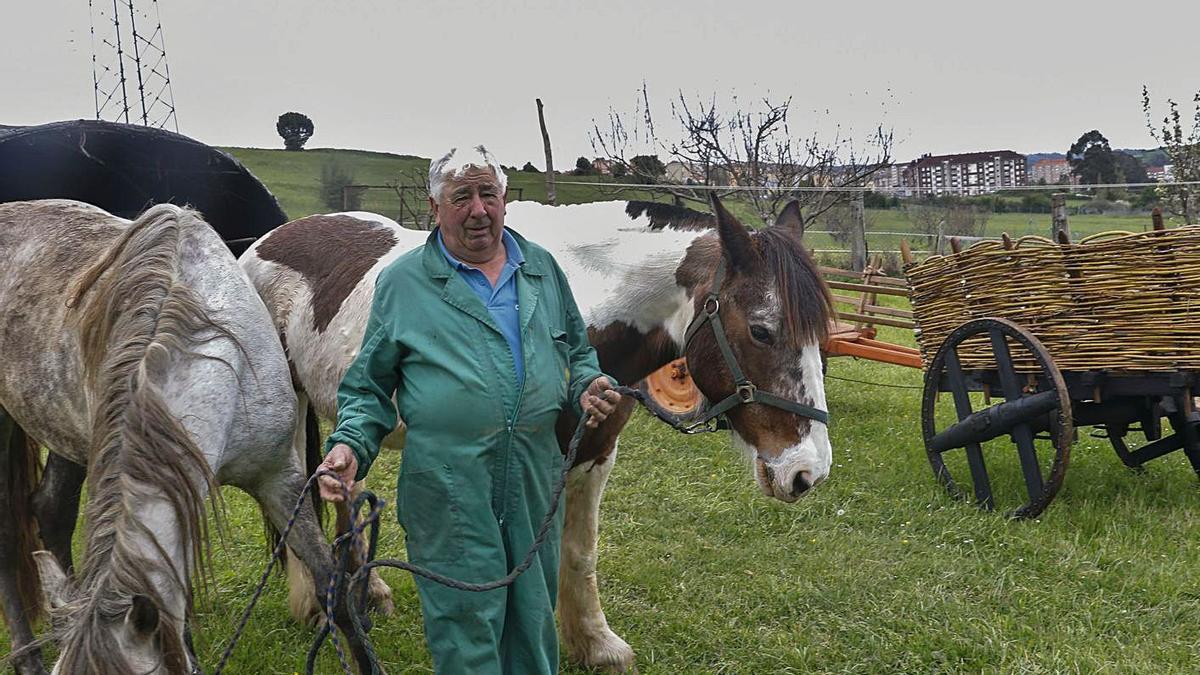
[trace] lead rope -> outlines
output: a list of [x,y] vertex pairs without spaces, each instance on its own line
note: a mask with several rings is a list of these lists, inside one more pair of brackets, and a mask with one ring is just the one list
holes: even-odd
[[[370,571],[378,567],[389,567],[404,570],[451,588],[471,592],[484,592],[509,586],[530,567],[549,534],[589,416],[584,414],[580,419],[569,444],[548,510],[540,525],[535,539],[522,561],[503,578],[481,583],[464,582],[398,559],[373,560],[377,543],[380,517],[387,503],[366,490],[353,502],[352,527],[333,541],[335,568],[327,582],[324,593],[324,625],[311,646],[306,661],[306,674],[313,675],[316,658],[327,637],[333,642],[343,672],[347,675],[354,675],[334,628],[337,589],[346,578],[353,550],[361,545],[365,530],[371,529],[367,551],[367,562],[350,579],[346,588],[348,609],[355,636],[362,645],[371,668],[370,675],[381,675],[378,657],[368,637],[359,610],[358,595],[366,596],[365,580]],[[332,476],[342,484],[343,493],[349,495],[348,487],[332,472],[318,470],[307,480],[251,599],[246,607],[214,673],[220,675],[242,635],[254,607],[264,591],[271,571],[281,558],[294,524],[318,478],[323,475]],[[631,387],[617,386],[612,389],[623,395],[643,401],[643,393]],[[368,502],[372,505],[366,516],[359,518],[362,506]],[[354,593],[360,585],[362,591]]]

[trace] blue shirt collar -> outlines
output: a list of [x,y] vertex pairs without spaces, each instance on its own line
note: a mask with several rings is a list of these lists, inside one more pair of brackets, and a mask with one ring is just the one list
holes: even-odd
[[[506,267],[517,268],[525,263],[524,255],[515,239],[505,227],[502,231],[502,241],[506,251]],[[437,240],[442,252],[454,269],[476,269],[454,257],[445,246],[440,226],[437,231]]]

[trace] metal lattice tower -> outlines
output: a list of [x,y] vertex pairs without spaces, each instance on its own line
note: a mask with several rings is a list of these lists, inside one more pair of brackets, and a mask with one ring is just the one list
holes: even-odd
[[[158,0],[148,0],[153,7],[153,17],[143,8],[147,0],[112,0],[110,10],[107,0],[89,0],[96,119],[178,130],[178,126],[158,4]],[[154,28],[148,35],[137,28],[140,21],[142,28],[152,24]]]

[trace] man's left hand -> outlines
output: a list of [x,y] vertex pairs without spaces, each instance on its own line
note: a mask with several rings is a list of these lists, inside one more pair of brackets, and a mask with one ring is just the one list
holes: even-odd
[[619,392],[613,389],[609,380],[603,375],[593,380],[581,396],[580,403],[583,414],[588,417],[585,425],[589,428],[595,428],[616,410],[617,405],[622,398]]

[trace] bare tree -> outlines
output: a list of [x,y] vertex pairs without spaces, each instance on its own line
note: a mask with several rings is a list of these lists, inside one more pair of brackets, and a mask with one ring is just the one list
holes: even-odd
[[946,218],[945,233],[950,236],[982,237],[986,234],[987,224],[991,215],[990,211],[980,207],[959,204],[949,207],[946,212]]
[[666,141],[656,133],[647,89],[644,83],[632,117],[610,109],[605,129],[595,119],[590,137],[594,152],[630,170],[631,154],[641,154],[648,148],[669,158],[667,175],[659,182],[660,188],[678,197],[703,203],[708,201],[705,186],[730,186],[741,195],[766,222],[772,220],[789,200],[798,198],[810,218],[849,200],[854,192],[840,189],[865,187],[872,175],[891,161],[892,131],[877,127],[861,147],[839,131],[831,138],[822,138],[815,132],[808,135],[794,134],[788,122],[792,99],[774,100],[768,97],[747,104],[734,95],[724,102],[715,97],[689,100],[681,91],[671,106],[672,117],[678,126],[678,138]]
[[931,204],[918,203],[909,205],[904,210],[905,217],[912,225],[915,232],[937,236],[932,241],[933,246],[939,253],[943,251],[946,240],[950,237],[964,237],[977,238],[985,235],[990,213],[984,209],[965,204],[953,204],[944,207]]
[[904,216],[912,225],[915,232],[926,234],[937,234],[940,228],[944,228],[945,218],[944,209],[930,204],[918,203],[907,205],[904,210]]
[[415,228],[425,230],[432,230],[432,213],[429,206],[429,194],[428,172],[417,168],[409,168],[399,173],[396,182],[388,181],[387,184],[393,188],[397,195],[399,202],[399,212],[397,220],[403,225],[411,222]]
[[[1161,144],[1173,163],[1172,170],[1173,179],[1177,182],[1200,181],[1200,90],[1193,97],[1194,109],[1190,132],[1185,135],[1178,103],[1172,99],[1167,99],[1168,112],[1161,122],[1161,129],[1156,129],[1152,117],[1150,96],[1147,87],[1143,86],[1142,101],[1148,130],[1155,141]],[[1156,190],[1170,212],[1184,217],[1187,224],[1195,224],[1198,219],[1195,186],[1164,186]]]

